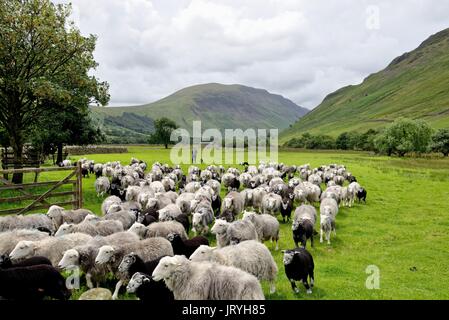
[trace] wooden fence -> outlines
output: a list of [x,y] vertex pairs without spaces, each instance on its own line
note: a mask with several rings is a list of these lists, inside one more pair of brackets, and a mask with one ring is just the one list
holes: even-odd
[[[0,191],[13,190],[17,191],[23,195],[7,198],[0,198],[0,205],[3,203],[12,203],[30,200],[34,201],[25,207],[12,209],[0,210],[0,215],[11,214],[16,214],[20,215],[32,210],[45,209],[53,205],[57,205],[61,206],[72,205],[73,209],[82,208],[83,201],[82,192],[82,182],[81,165],[79,162],[76,166],[66,167],[33,168],[15,169],[10,169],[0,170],[0,176],[3,175],[18,173],[34,173],[36,176],[40,173],[44,172],[67,171],[71,171],[64,179],[57,181],[49,181],[28,183],[18,184],[14,184],[4,178],[0,178]],[[34,194],[29,191],[37,187],[49,187],[48,190],[41,194]],[[51,202],[47,199],[51,198],[66,197],[72,195],[72,200],[68,201]],[[57,191],[62,185],[72,185],[72,191]]]

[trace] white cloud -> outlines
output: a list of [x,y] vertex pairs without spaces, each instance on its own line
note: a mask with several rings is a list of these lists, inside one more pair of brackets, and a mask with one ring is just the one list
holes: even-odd
[[[155,0],[72,0],[74,11],[73,16],[83,33],[97,34],[99,38],[95,56],[100,65],[96,74],[111,84],[111,105],[141,104],[157,100],[187,86],[206,82],[237,83],[266,89],[274,93],[279,93],[299,104],[312,109],[329,93],[343,86],[360,82],[369,74],[383,68],[395,57],[418,46],[423,40],[432,34],[448,27],[449,4],[439,0],[403,0],[399,1],[379,0],[244,0],[181,0],[177,1]],[[379,29],[370,30],[366,25],[368,6],[379,7]]]

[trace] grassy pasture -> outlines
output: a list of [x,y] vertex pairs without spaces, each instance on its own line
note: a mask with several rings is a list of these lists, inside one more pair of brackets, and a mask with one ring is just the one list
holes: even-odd
[[[448,258],[449,238],[449,161],[444,159],[433,160],[419,159],[401,159],[372,156],[366,153],[308,152],[280,151],[278,160],[287,164],[299,164],[309,163],[314,167],[324,164],[337,163],[346,165],[368,191],[368,205],[357,204],[352,208],[342,208],[337,217],[337,236],[332,238],[332,245],[319,244],[319,236],[315,238],[315,248],[308,247],[315,260],[315,287],[312,295],[306,295],[303,286],[299,285],[301,293],[293,294],[284,272],[281,252],[271,251],[279,267],[279,271],[276,294],[270,295],[268,284],[262,283],[267,299],[448,299],[447,282],[449,278]],[[86,158],[101,162],[119,160],[126,164],[134,156],[150,164],[157,161],[170,163],[168,150],[148,147],[129,147],[129,154],[90,155]],[[92,174],[89,178],[83,180],[83,188],[85,207],[99,213],[102,200],[96,196],[93,185],[95,178]],[[365,272],[368,265],[376,265],[380,270],[380,290],[369,290],[364,286],[368,276]],[[281,223],[281,234],[280,249],[289,249],[294,247],[291,232],[291,224]],[[43,173],[39,181],[61,179],[65,173]],[[12,207],[12,204],[2,203],[0,209]],[[7,192],[0,192],[0,197],[8,196]],[[82,292],[75,292],[73,297],[75,298]],[[124,299],[133,298],[123,294]],[[265,244],[272,249],[271,243]],[[113,290],[113,281],[109,287]],[[77,156],[73,160],[81,158]]]

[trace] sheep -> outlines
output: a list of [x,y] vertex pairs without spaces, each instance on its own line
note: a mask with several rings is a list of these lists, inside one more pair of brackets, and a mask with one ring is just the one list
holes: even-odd
[[331,231],[334,231],[334,235],[336,235],[335,220],[338,213],[338,204],[333,198],[327,198],[322,200],[320,207],[320,243],[324,242],[323,241],[323,233],[327,234],[326,235],[326,239],[328,244],[330,244],[330,235]]
[[65,280],[61,274],[53,267],[48,265],[35,265],[33,266],[23,267],[8,269],[0,269],[0,296],[7,299],[18,300],[41,300],[45,297],[50,297],[62,300],[67,300],[71,294],[69,290],[67,289]]
[[189,215],[191,212],[191,201],[194,200],[196,194],[192,193],[185,192],[185,193],[180,194],[175,203],[180,208],[181,212]]
[[172,179],[168,177],[164,177],[161,181],[162,185],[163,185],[165,193],[166,192],[171,191],[175,191],[175,181]]
[[103,217],[103,220],[115,220],[121,222],[125,231],[128,229],[136,222],[137,218],[135,214],[131,211],[123,210],[122,210],[114,212],[108,213]]
[[280,224],[276,218],[268,214],[263,214],[259,215],[253,212],[245,212],[243,216],[243,220],[247,220],[251,222],[255,226],[257,234],[259,240],[263,242],[264,241],[271,240],[273,244],[275,241],[276,247],[275,249],[277,252],[278,248],[279,234]]
[[229,245],[229,239],[227,236],[227,229],[229,228],[230,222],[229,224],[226,220],[220,219],[216,219],[214,224],[211,229],[211,233],[216,235],[216,241],[218,248],[224,247],[228,245]]
[[284,197],[282,200],[280,210],[283,221],[285,223],[287,219],[287,222],[290,221],[291,217],[291,213],[293,209],[293,200],[289,197]]
[[9,255],[12,261],[16,261],[34,256],[42,256],[47,258],[51,261],[53,266],[56,266],[61,259],[65,251],[78,245],[85,244],[93,238],[88,235],[80,233],[74,233],[59,237],[49,237],[45,239],[37,241],[33,241],[23,240],[18,243]]
[[149,209],[146,209],[139,213],[139,215],[137,221],[138,222],[146,226],[154,222],[157,222],[159,219],[159,213],[157,209],[153,208]]
[[335,217],[338,213],[339,209],[338,204],[336,200],[332,198],[326,198],[322,200],[320,206],[320,214],[323,215],[331,215]]
[[106,215],[106,214],[109,210],[110,207],[114,204],[120,205],[122,202],[122,201],[119,197],[115,196],[110,196],[105,199],[104,199],[102,203],[101,208],[102,215]]
[[109,179],[106,177],[100,177],[95,181],[94,186],[97,193],[97,197],[103,196],[106,193],[110,190],[111,185]]
[[359,190],[363,189],[362,188],[359,183],[355,182],[353,182],[349,184],[348,189],[349,207],[352,207],[355,198]]
[[228,210],[224,210],[226,211],[221,212],[217,219],[222,219],[228,221],[226,222],[231,222],[235,221],[235,217],[232,211]]
[[152,278],[156,281],[164,280],[165,284],[173,292],[175,300],[265,300],[264,296],[259,282],[256,277],[236,268],[203,262],[195,262],[189,261],[185,256],[163,257],[152,274]]
[[229,210],[233,212],[234,216],[237,216],[243,211],[244,207],[245,201],[241,194],[239,192],[233,191],[229,193],[223,198],[221,211]]
[[174,191],[168,191],[164,193],[164,196],[169,199],[170,199],[173,204],[175,204],[178,197],[178,194]]
[[64,223],[58,230],[55,234],[55,236],[60,236],[72,233],[83,233],[88,234],[92,236],[100,235],[101,236],[106,236],[115,233],[119,232],[124,231],[123,225],[120,221],[110,220],[101,220],[94,223],[88,221],[77,224],[70,224]]
[[229,240],[230,245],[234,245],[247,240],[258,240],[258,237],[256,229],[253,223],[247,220],[239,220],[231,223],[227,229],[226,233]]
[[141,301],[145,301],[153,303],[161,303],[172,302],[174,299],[173,293],[166,287],[164,283],[155,281],[151,279],[151,277],[143,273],[137,272],[131,278],[127,286],[127,293],[134,293]]
[[221,188],[221,183],[216,180],[212,180],[214,179],[207,181],[206,185],[210,187],[211,187],[214,192],[215,195],[220,194]]
[[172,246],[175,255],[183,255],[189,258],[195,250],[201,245],[209,245],[208,239],[203,236],[197,236],[191,239],[187,240],[183,240],[179,234],[174,233],[167,235],[167,238],[170,242]]
[[[291,284],[292,289],[295,293],[299,293],[299,290],[296,285],[296,281],[301,281],[307,290],[307,294],[311,294],[314,283],[314,263],[312,255],[304,248],[294,248],[296,249],[281,251],[284,253],[283,262],[284,263],[285,273]],[[309,287],[308,279],[310,279],[310,285]]]
[[220,213],[220,209],[222,205],[222,201],[221,197],[219,193],[212,195],[212,201],[211,205],[215,216],[216,216]]
[[11,215],[3,217],[0,217],[0,232],[17,229],[35,229],[39,227],[43,227],[53,232],[55,231],[55,227],[52,220],[48,216],[44,214],[31,214],[29,215]]
[[224,187],[229,190],[230,187],[231,189],[231,185],[235,184],[234,180],[235,181],[237,179],[235,175],[231,173],[227,173],[222,176],[221,181]]
[[128,186],[126,189],[126,193],[125,200],[128,201],[138,201],[138,197],[141,192],[142,192],[142,188],[139,186]]
[[16,229],[0,233],[0,254],[10,255],[9,254],[19,242],[23,240],[36,241],[42,240],[48,238],[49,238],[48,234],[37,230],[25,229]]
[[204,209],[200,209],[192,215],[192,231],[198,235],[204,234],[208,234],[209,229],[208,225],[213,222],[213,220],[214,216],[212,211],[210,210]]
[[249,241],[245,241],[233,246],[228,246],[220,249],[212,248],[203,244],[190,256],[190,260],[197,262],[207,261],[238,268],[254,276],[259,280],[266,280],[270,282],[270,293],[273,294],[276,290],[275,281],[278,273],[278,269],[273,257],[267,247],[258,241],[251,240]]
[[[175,201],[172,201],[172,198],[166,195],[166,193],[155,193],[155,198],[157,201],[157,207],[158,209],[162,209],[171,204],[174,204]],[[151,202],[152,201],[149,201],[149,205]]]
[[269,193],[264,196],[262,200],[262,213],[267,214],[276,215],[280,213],[280,209],[282,201],[282,197],[278,195],[273,193]]
[[267,192],[264,187],[258,187],[255,189],[253,189],[253,203],[252,205],[254,209],[255,210],[259,212],[263,211],[262,210],[262,201]]
[[19,262],[13,263],[10,258],[6,255],[2,255],[1,257],[0,255],[0,269],[7,269],[14,268],[27,267],[35,265],[52,265],[50,260],[47,258],[38,256],[29,258]]
[[242,197],[244,200],[244,208],[248,208],[253,206],[253,189],[245,189],[240,192],[240,193]]
[[250,186],[251,178],[252,180],[252,175],[248,173],[242,173],[239,177],[240,184],[243,185],[244,188],[249,188]]
[[[109,269],[114,272],[118,272],[118,267],[125,255],[133,252],[139,255],[143,260],[153,260],[165,256],[173,256],[173,250],[169,241],[160,237],[156,237],[143,240],[136,243],[132,243],[119,246],[113,246],[107,245],[100,248],[97,256],[95,259],[95,263],[99,265],[108,265]],[[116,285],[112,300],[117,300],[119,290],[126,278],[121,277]]]
[[80,268],[86,275],[87,286],[90,288],[94,288],[94,281],[97,285],[101,282],[106,281],[109,270],[104,266],[99,266],[95,264],[95,259],[98,254],[99,248],[105,245],[123,245],[127,243],[135,243],[139,241],[139,236],[132,232],[126,231],[117,233],[104,237],[99,236],[95,237],[86,244],[80,245],[72,248],[64,252],[63,258],[59,261],[58,266],[61,270],[79,266]]
[[334,175],[333,181],[337,184],[335,185],[343,186],[345,179],[343,176],[339,175],[335,176]]
[[362,200],[366,205],[366,201],[367,193],[366,189],[362,188],[358,190],[356,194],[357,200],[358,198],[359,204]]
[[181,209],[175,204],[170,204],[159,210],[159,220],[162,221],[169,221],[173,220],[177,217],[181,215],[182,213]]
[[341,201],[341,191],[342,187],[338,186],[330,186],[320,195],[321,201],[327,198],[330,198],[334,200],[339,204]]
[[185,229],[182,224],[176,221],[166,221],[164,222],[156,222],[151,224],[147,227],[148,231],[147,233],[147,237],[161,237],[165,238],[171,233],[179,233],[183,240],[184,239],[188,239],[187,233],[186,233]]
[[194,193],[200,189],[201,188],[201,184],[198,182],[194,181],[186,184],[184,190],[189,193]]
[[47,212],[47,216],[52,220],[55,227],[57,229],[64,223],[75,224],[79,224],[84,220],[87,215],[93,215],[92,211],[87,209],[83,209],[67,210],[62,207],[57,206],[53,205],[55,206],[51,206]]
[[302,205],[295,210],[294,218],[292,226],[293,237],[296,247],[300,241],[305,249],[307,239],[311,238],[311,245],[313,248],[313,243],[314,227],[317,217],[316,209],[312,206],[308,205]]

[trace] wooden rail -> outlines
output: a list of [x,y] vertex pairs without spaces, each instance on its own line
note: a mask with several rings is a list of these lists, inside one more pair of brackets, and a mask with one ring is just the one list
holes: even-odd
[[[81,165],[79,162],[76,166],[66,167],[29,168],[15,169],[8,169],[0,170],[0,175],[5,175],[17,173],[33,173],[37,176],[39,173],[46,172],[71,171],[64,179],[56,181],[49,181],[29,183],[19,184],[14,184],[4,178],[0,178],[0,191],[13,190],[20,192],[22,196],[4,197],[0,197],[0,204],[5,203],[12,203],[33,200],[32,202],[24,207],[4,210],[0,210],[0,215],[16,213],[20,215],[32,210],[43,209],[48,208],[52,205],[72,205],[73,209],[81,208],[83,203],[82,188],[82,180]],[[66,197],[71,195],[73,200],[67,201],[62,201],[51,203],[47,200],[51,198]],[[45,193],[36,194],[29,191],[37,187],[50,187]],[[57,189],[65,185],[72,185],[72,191],[58,191]]]

